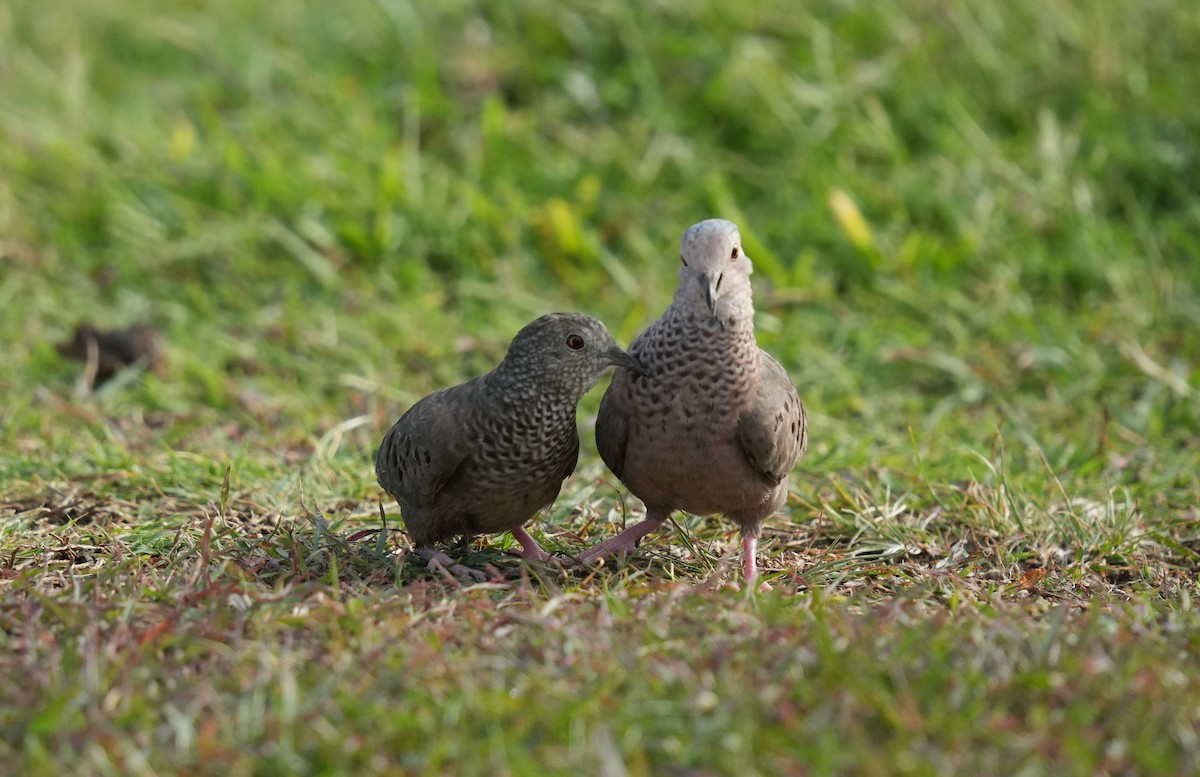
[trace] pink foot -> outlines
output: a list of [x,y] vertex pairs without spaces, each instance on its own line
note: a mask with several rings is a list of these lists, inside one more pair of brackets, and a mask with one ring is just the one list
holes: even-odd
[[522,547],[522,551],[516,551],[510,548],[509,552],[522,558],[528,560],[543,562],[549,561],[551,557],[523,527],[516,527],[510,531],[514,538]]
[[633,552],[643,537],[659,528],[664,521],[665,517],[649,517],[639,523],[627,528],[616,535],[589,548],[579,558],[580,562],[586,565],[595,563],[601,559],[614,554],[619,554],[623,557]]
[[[758,576],[756,557],[757,547],[757,537],[746,533],[743,537],[744,571],[744,581],[747,589],[752,589]],[[773,590],[769,583],[763,581],[758,585],[758,590],[763,592]]]
[[458,564],[450,557],[443,552],[433,548],[422,547],[416,549],[418,556],[427,561],[427,568],[433,572],[449,573],[455,577],[482,582],[488,579],[487,574],[482,571]]

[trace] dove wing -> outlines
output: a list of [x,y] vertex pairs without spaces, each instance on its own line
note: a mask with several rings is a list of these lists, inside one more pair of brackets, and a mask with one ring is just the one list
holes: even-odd
[[466,425],[467,409],[475,381],[441,390],[422,399],[400,418],[386,435],[377,453],[376,462],[377,481],[382,488],[402,502],[418,508],[431,507],[448,481],[468,461],[471,443]]
[[787,373],[779,362],[768,354],[760,351],[762,358],[762,372],[753,406],[738,422],[738,441],[749,463],[771,481],[780,482],[786,477],[805,450],[807,443],[807,424],[806,411]]
[[632,379],[632,374],[624,374],[624,368],[618,368],[617,373],[602,398],[595,426],[595,436],[597,448],[604,462],[615,475],[620,479],[624,468],[628,428],[628,416],[619,395],[621,381]]

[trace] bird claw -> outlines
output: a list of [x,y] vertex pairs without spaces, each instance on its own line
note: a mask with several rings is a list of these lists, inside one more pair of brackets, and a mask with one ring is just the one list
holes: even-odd
[[547,553],[521,526],[510,530],[515,540],[522,546],[520,551],[510,546],[507,552],[528,561],[546,562],[551,559],[551,554]]
[[563,569],[579,569],[582,565],[579,557],[565,552],[555,552],[548,561]]
[[514,547],[510,547],[507,552],[508,554],[519,558],[523,560],[544,563],[549,561],[553,558],[552,555],[540,548],[534,549],[518,549]]
[[426,548],[422,548],[417,551],[420,556],[428,561],[427,566],[428,570],[435,573],[449,574],[459,579],[466,579],[478,582],[484,582],[489,579],[487,574],[480,570],[456,563],[453,559],[441,551]]
[[724,589],[732,592],[751,591],[756,591],[759,593],[766,593],[774,590],[772,585],[765,581],[761,581],[755,586],[753,580],[744,585],[736,581],[729,581],[724,585]]
[[[745,534],[743,538],[743,576],[747,589],[752,589],[759,576],[756,557],[757,551],[757,539],[755,535]],[[757,585],[757,591],[764,592],[773,590],[769,583],[764,580]]]
[[576,558],[580,566],[595,566],[603,564],[605,559],[610,556],[617,556],[622,560],[636,551],[640,543],[640,538],[631,541],[618,535],[595,545]]
[[648,517],[639,523],[627,528],[616,535],[593,546],[579,556],[579,561],[583,566],[591,565],[608,556],[612,555],[627,556],[636,551],[644,537],[659,527],[664,522],[666,518]]
[[458,579],[462,579],[471,580],[477,582],[486,582],[488,578],[487,574],[480,570],[469,567],[459,564],[444,565],[436,561],[432,561],[426,566],[429,570],[436,573],[440,572],[447,573]]

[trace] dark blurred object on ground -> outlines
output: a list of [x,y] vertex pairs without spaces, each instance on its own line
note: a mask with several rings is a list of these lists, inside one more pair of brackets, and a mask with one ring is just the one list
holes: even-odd
[[122,330],[103,331],[85,323],[78,325],[72,339],[56,345],[58,352],[64,357],[85,361],[86,368],[80,382],[85,390],[91,390],[105,383],[122,370],[139,363],[148,369],[156,369],[161,361],[161,337],[155,329],[145,325],[134,325]]

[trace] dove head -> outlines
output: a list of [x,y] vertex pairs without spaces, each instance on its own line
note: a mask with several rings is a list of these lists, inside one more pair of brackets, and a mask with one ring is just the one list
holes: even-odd
[[527,387],[529,392],[572,397],[576,402],[596,383],[607,369],[614,366],[625,367],[639,374],[646,374],[643,365],[619,347],[603,323],[588,315],[573,313],[552,313],[539,318],[522,329],[515,337],[502,364],[496,370],[505,381]]
[[728,321],[752,316],[751,288],[749,278],[753,267],[743,249],[738,228],[733,222],[721,219],[709,219],[695,224],[684,232],[681,243],[681,258],[680,281],[676,296],[677,300],[706,311],[724,325]]

